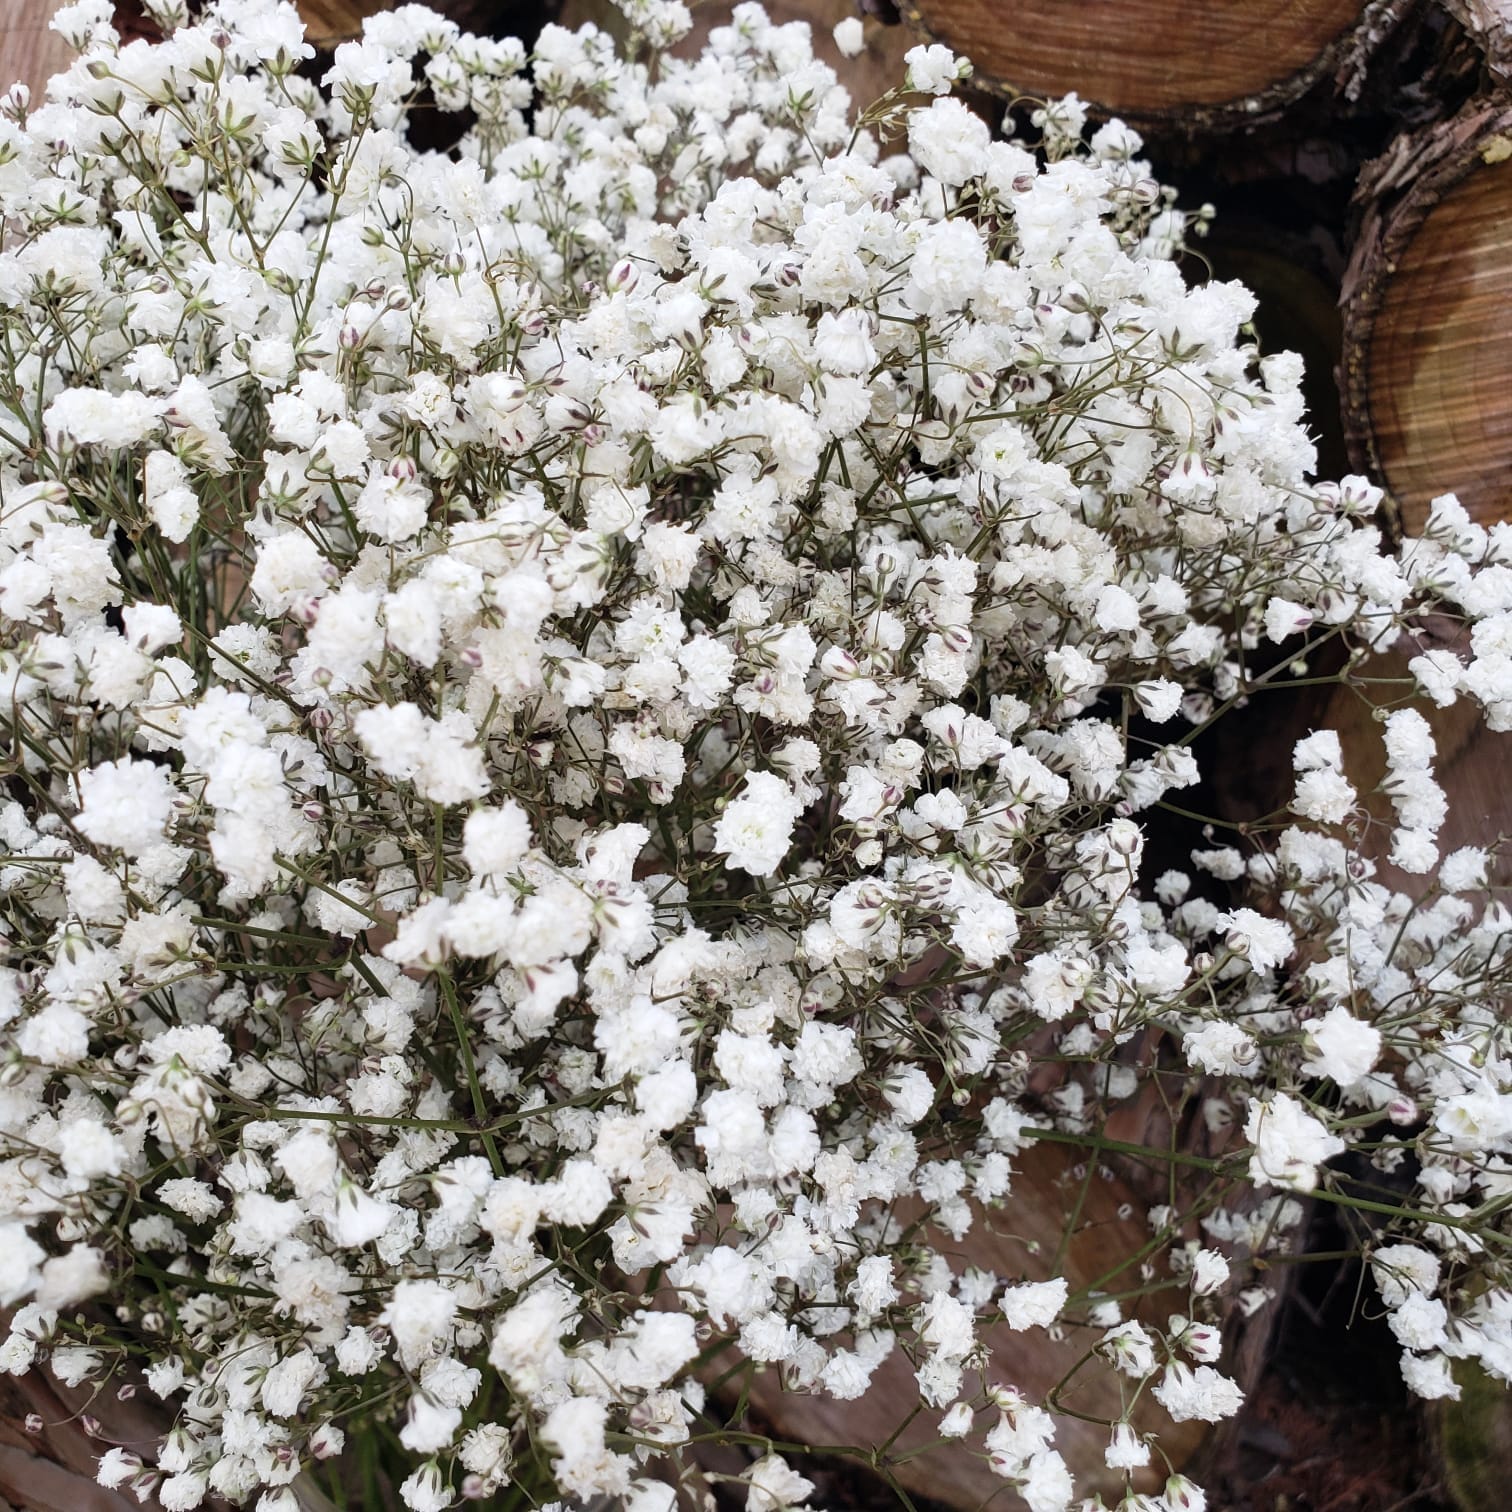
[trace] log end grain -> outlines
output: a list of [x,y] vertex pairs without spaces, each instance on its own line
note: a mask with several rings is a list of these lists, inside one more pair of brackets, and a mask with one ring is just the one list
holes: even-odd
[[1173,0],[1022,0],[1008,7],[996,0],[911,0],[904,10],[917,29],[971,58],[981,82],[1016,94],[1053,98],[1074,90],[1098,109],[1144,125],[1174,119],[1183,125],[1234,125],[1259,118],[1293,100],[1330,69],[1372,10],[1359,0],[1210,0],[1197,6]]
[[48,79],[71,66],[76,55],[67,42],[48,26],[49,8],[26,4],[26,0],[11,0],[0,9],[0,93],[18,81],[28,86],[33,102],[43,99]]
[[1345,334],[1342,385],[1352,460],[1387,487],[1409,532],[1421,528],[1433,497],[1451,492],[1483,523],[1512,518],[1512,224],[1512,108],[1485,104],[1407,138],[1362,177],[1363,221],[1345,281]]
[[1386,485],[1409,532],[1421,528],[1435,496],[1454,492],[1480,523],[1512,518],[1512,298],[1512,106],[1481,103],[1450,119],[1404,137],[1361,176],[1361,225],[1344,279],[1344,414],[1353,462]]

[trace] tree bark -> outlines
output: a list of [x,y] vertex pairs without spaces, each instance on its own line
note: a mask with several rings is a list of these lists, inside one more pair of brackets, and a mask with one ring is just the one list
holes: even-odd
[[1487,67],[1494,76],[1502,80],[1512,79],[1512,0],[1442,0],[1444,7],[1476,41],[1482,50]]
[[1512,270],[1512,106],[1503,99],[1481,99],[1451,119],[1403,135],[1362,173],[1356,198],[1360,219],[1343,285],[1344,345],[1339,379],[1352,462],[1387,487],[1405,529],[1420,528],[1434,496],[1454,491],[1473,516],[1486,523],[1512,517],[1512,302],[1506,297]]
[[1192,133],[1231,129],[1274,117],[1316,84],[1332,75],[1350,93],[1370,53],[1409,8],[1404,0],[1210,0],[1195,6],[1175,0],[1036,0],[907,0],[903,12],[921,32],[971,57],[980,83],[1013,96],[1056,97],[1074,90],[1100,113],[1118,115],[1136,125]]

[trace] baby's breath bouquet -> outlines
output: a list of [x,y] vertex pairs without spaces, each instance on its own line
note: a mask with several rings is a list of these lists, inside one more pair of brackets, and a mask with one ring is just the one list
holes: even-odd
[[[164,40],[119,44],[107,0],[80,0],[54,21],[81,56],[37,101],[16,87],[0,105],[0,674],[6,789],[0,811],[0,1303],[9,1309],[0,1367],[161,1403],[163,1442],[114,1445],[101,1425],[99,1478],[176,1512],[214,1502],[282,1512],[375,1462],[412,1512],[476,1501],[669,1512],[709,1442],[751,1448],[700,1472],[763,1512],[806,1503],[814,1489],[786,1451],[742,1425],[743,1379],[776,1369],[787,1389],[849,1402],[905,1360],[896,1412],[1045,1512],[1088,1494],[1056,1445],[1066,1397],[1031,1398],[979,1338],[989,1319],[1076,1342],[1074,1377],[1110,1372],[1125,1410],[1095,1423],[1128,1507],[1194,1512],[1204,1495],[1168,1463],[1152,1422],[1220,1421],[1240,1407],[1215,1322],[1268,1301],[1241,1263],[1296,1243],[1308,1193],[1366,1216],[1369,1266],[1416,1393],[1454,1397],[1456,1358],[1512,1379],[1512,1059],[1503,1020],[1511,918],[1496,897],[1495,847],[1439,855],[1433,735],[1413,699],[1476,701],[1493,729],[1512,727],[1512,536],[1439,499],[1423,539],[1387,549],[1368,482],[1315,483],[1294,356],[1258,355],[1241,286],[1188,287],[1176,257],[1192,227],[1116,121],[1086,135],[1075,97],[1037,112],[1034,141],[1000,140],[949,92],[966,68],[941,47],[916,48],[899,89],[858,113],[802,27],[742,4],[696,58],[670,54],[690,22],[677,0],[629,0],[626,41],[548,26],[535,49],[474,38],[419,5],[375,17],[314,84],[297,14],[275,0],[148,1]],[[1108,1154],[1107,1123],[1159,1074],[1230,1140],[1195,1204],[1156,1204],[1148,1239],[1100,1288],[955,1264],[952,1247],[992,1217],[1036,1141]],[[1198,739],[1215,721],[1333,676],[1379,706],[1394,832],[1382,839],[1333,731],[1300,742],[1291,806],[1156,876],[1143,853],[1199,780]],[[1397,681],[1372,680],[1369,661],[1431,611],[1462,626],[1461,651],[1425,651]],[[469,122],[455,149],[420,150],[407,133],[417,100]],[[1142,1322],[1126,1308],[1159,1277],[1180,1287],[1182,1313]],[[906,1503],[885,1443],[865,1455]]]

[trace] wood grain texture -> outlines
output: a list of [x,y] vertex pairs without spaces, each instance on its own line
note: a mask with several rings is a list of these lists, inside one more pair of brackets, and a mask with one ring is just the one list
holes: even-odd
[[[1461,626],[1444,616],[1427,616],[1389,650],[1368,660],[1358,671],[1361,678],[1380,681],[1367,697],[1344,685],[1333,690],[1313,726],[1338,730],[1347,772],[1373,822],[1362,850],[1378,864],[1378,881],[1411,896],[1421,896],[1434,877],[1401,872],[1386,861],[1395,820],[1388,796],[1374,791],[1387,773],[1382,727],[1375,719],[1371,700],[1393,704],[1414,656],[1430,650],[1448,649],[1465,658],[1469,641]],[[1435,776],[1449,798],[1448,817],[1437,838],[1441,856],[1466,846],[1488,846],[1501,834],[1512,836],[1512,735],[1488,731],[1478,705],[1465,696],[1447,709],[1438,709],[1423,699],[1413,703],[1432,728],[1436,746]],[[1502,887],[1512,881],[1512,854],[1502,854],[1491,871],[1491,882]]]
[[[340,41],[360,35],[364,17],[394,7],[379,0],[297,0],[297,5],[306,27],[307,38],[313,45],[329,47]],[[432,7],[444,13],[446,6],[439,4]]]
[[1405,136],[1362,174],[1359,192],[1362,218],[1343,288],[1345,335],[1341,380],[1348,440],[1354,462],[1386,485],[1409,532],[1421,526],[1433,497],[1452,491],[1479,521],[1512,518],[1512,130],[1512,106],[1495,100],[1476,104],[1453,119]]
[[[24,1376],[0,1378],[0,1495],[29,1512],[161,1512],[155,1496],[141,1503],[123,1490],[108,1490],[95,1482],[95,1467],[99,1456],[116,1443],[128,1446],[150,1459],[153,1445],[169,1422],[165,1410],[146,1394],[122,1403],[108,1391],[66,1387],[37,1369]],[[87,1433],[81,1418],[86,1411],[101,1422],[99,1437]],[[33,1414],[44,1424],[39,1434],[26,1434],[22,1424]]]
[[[1005,1204],[958,1242],[935,1230],[925,1230],[929,1245],[948,1257],[957,1274],[973,1265],[1015,1280],[1043,1280],[1063,1274],[1074,1291],[1126,1263],[1149,1239],[1146,1203],[1112,1170],[1087,1174],[1074,1153],[1061,1146],[1036,1145],[1015,1159],[1013,1190]],[[876,1372],[864,1396],[848,1402],[784,1391],[775,1367],[758,1368],[749,1394],[750,1405],[782,1435],[806,1442],[879,1448],[889,1442],[918,1398],[913,1363],[897,1348]],[[907,1490],[964,1512],[995,1497],[994,1506],[1011,1501],[1006,1484],[981,1457],[980,1434],[995,1422],[995,1414],[983,1414],[969,1446],[956,1441],[917,1453],[936,1439],[940,1412],[925,1408],[892,1443],[893,1474]],[[1078,1329],[1057,1340],[1040,1328],[1017,1333],[1002,1323],[979,1328],[978,1337],[991,1356],[985,1382],[1019,1387],[1035,1405],[1075,1366],[1097,1334]],[[1125,1480],[1102,1465],[1109,1431],[1102,1423],[1068,1416],[1059,1419],[1055,1443],[1082,1488],[1117,1500]],[[1119,1384],[1105,1366],[1095,1363],[1076,1374],[1061,1404],[1086,1418],[1116,1419],[1121,1411]],[[1134,1418],[1138,1428],[1158,1431],[1162,1447],[1178,1466],[1189,1458],[1208,1432],[1202,1423],[1174,1425],[1146,1393]],[[1129,1314],[1164,1318],[1184,1306],[1185,1290],[1175,1288],[1142,1300]],[[1087,1186],[1080,1223],[1058,1269],[1054,1263],[1065,1217]],[[1166,1478],[1162,1470],[1135,1472],[1135,1488],[1153,1493]],[[1127,1270],[1108,1290],[1138,1285]],[[977,1378],[968,1371],[966,1397],[972,1394]]]
[[[905,53],[919,41],[905,26],[883,24],[870,16],[862,16],[856,0],[761,0],[774,23],[783,24],[799,21],[811,26],[815,56],[835,69],[839,81],[849,92],[857,109],[864,108],[889,90],[902,84],[906,72]],[[723,24],[732,7],[722,2],[695,8],[695,34],[678,50],[686,54],[698,51],[709,26]],[[853,16],[863,20],[864,47],[855,59],[842,56],[833,41],[833,26]]]
[[[919,41],[908,27],[884,24],[869,15],[862,15],[856,0],[761,0],[771,20],[779,26],[799,22],[810,26],[815,56],[833,68],[859,110],[903,82],[906,71],[904,54]],[[703,50],[712,29],[729,24],[734,0],[710,0],[692,5],[693,29],[674,51],[680,56],[694,58]],[[564,0],[558,22],[571,30],[589,22],[612,34],[623,35],[624,22],[611,0]],[[852,16],[863,20],[864,50],[856,58],[845,58],[834,44],[833,27]]]
[[1164,122],[1186,130],[1238,126],[1278,112],[1322,77],[1350,62],[1354,47],[1394,26],[1400,5],[1359,0],[1206,0],[1196,5],[1177,0],[917,0],[908,0],[903,12],[919,30],[972,58],[979,82],[1015,94],[1056,97],[1073,90],[1099,110],[1145,125]]
[[46,0],[0,0],[0,92],[21,81],[30,88],[34,101],[41,98],[48,78],[69,66],[75,55],[69,45],[47,25],[55,7]]
[[[1200,1203],[1205,1176],[1179,1169],[1172,1189],[1170,1167],[1158,1160],[1138,1164],[1120,1156],[1101,1164],[1074,1147],[1040,1142],[1013,1158],[1013,1187],[1000,1208],[982,1215],[962,1241],[925,1229],[924,1242],[948,1259],[956,1275],[973,1266],[1012,1282],[1064,1276],[1073,1292],[1136,1293],[1124,1301],[1124,1316],[1163,1327],[1170,1313],[1188,1308],[1185,1287],[1141,1274],[1136,1261],[1152,1237],[1147,1216],[1155,1204],[1173,1200],[1184,1214]],[[1084,1491],[1097,1491],[1113,1506],[1125,1492],[1124,1476],[1105,1467],[1109,1422],[1123,1411],[1118,1380],[1100,1364],[1077,1370],[1097,1332],[1083,1328],[1015,1332],[1001,1322],[978,1330],[990,1356],[985,1382],[1018,1387],[1037,1404],[1069,1373],[1072,1383],[1060,1393],[1056,1446]],[[755,1373],[747,1402],[781,1438],[875,1449],[887,1445],[919,1395],[912,1363],[895,1349],[859,1400],[845,1402],[785,1391],[773,1366]],[[957,1512],[1019,1504],[980,1454],[980,1435],[996,1420],[990,1413],[979,1418],[972,1444],[933,1444],[939,1413],[926,1409],[889,1446],[893,1475],[907,1490]],[[1229,1152],[1232,1133],[1210,1131],[1202,1119],[1172,1114],[1182,1103],[1169,1077],[1150,1075],[1139,1093],[1116,1109],[1104,1130],[1109,1139],[1216,1158]],[[1175,1425],[1146,1391],[1132,1415],[1136,1428],[1155,1433],[1168,1460],[1132,1476],[1136,1490],[1157,1491],[1170,1471],[1213,1454],[1227,1430],[1196,1422]],[[1248,1392],[1266,1359],[1278,1301],[1248,1318],[1231,1305],[1222,1320],[1226,1346],[1223,1368]],[[1164,1053],[1160,1036],[1153,1032],[1125,1048],[1130,1058],[1150,1069]],[[1037,1071],[1030,1088],[1043,1096],[1063,1074],[1046,1062]],[[1281,1293],[1291,1284],[1296,1268],[1283,1265],[1270,1271],[1267,1283]],[[1247,1256],[1238,1255],[1231,1295],[1248,1283]],[[1187,1085],[1189,1111],[1200,1102],[1202,1087]],[[1230,1194],[1231,1209],[1257,1198],[1238,1192]],[[913,1215],[901,1205],[895,1214],[905,1225]],[[970,1398],[976,1383],[969,1372],[965,1395]],[[1193,1220],[1181,1232],[1199,1237]],[[1073,1235],[1061,1248],[1068,1221]]]
[[[42,98],[48,78],[68,68],[76,56],[67,43],[49,27],[50,17],[62,0],[0,0],[0,91],[16,81],[28,84],[34,100]],[[363,16],[392,7],[383,0],[297,0],[311,42],[327,46],[360,33]]]

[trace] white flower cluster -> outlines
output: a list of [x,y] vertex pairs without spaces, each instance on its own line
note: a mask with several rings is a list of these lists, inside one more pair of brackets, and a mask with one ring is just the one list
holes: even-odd
[[[500,1488],[668,1512],[668,1466],[722,1430],[717,1378],[774,1365],[789,1388],[855,1399],[894,1355],[916,1372],[919,1401],[1042,1512],[1077,1498],[1052,1410],[1000,1377],[982,1327],[1074,1332],[1086,1356],[1179,1422],[1235,1412],[1216,1325],[1230,1268],[1301,1220],[1297,1192],[1357,1200],[1325,1163],[1345,1150],[1414,1186],[1374,1259],[1415,1389],[1445,1395],[1457,1355],[1512,1378],[1504,1195],[1512,1176],[1512,1052],[1500,1013],[1510,934],[1482,852],[1451,855],[1420,900],[1373,880],[1370,821],[1328,733],[1302,743],[1293,816],[1150,882],[1143,851],[1168,795],[1196,784],[1199,732],[1339,653],[1347,678],[1429,607],[1468,622],[1472,659],[1437,650],[1412,663],[1424,693],[1512,724],[1512,539],[1442,500],[1424,540],[1387,554],[1364,481],[1315,485],[1294,357],[1260,357],[1243,335],[1254,301],[1236,284],[1189,288],[1171,257],[1187,226],[1118,122],[1083,142],[1075,98],[1040,113],[1041,143],[1001,140],[947,93],[964,66],[939,47],[911,55],[908,85],[860,115],[798,26],[743,4],[693,60],[664,53],[689,25],[677,0],[629,0],[630,45],[548,26],[531,57],[409,5],[371,19],[315,87],[295,11],[272,0],[148,1],[166,40],[119,44],[105,0],[79,0],[55,23],[84,53],[38,103],[17,87],[0,105],[0,674],[8,779],[0,863],[0,1303],[15,1310],[0,1367],[106,1384],[140,1371],[171,1429],[154,1454],[112,1447],[99,1472],[177,1512],[213,1498],[287,1512],[300,1471],[365,1434],[414,1512]],[[1154,1079],[1230,1141],[1224,1199],[1155,1209],[1152,1242],[1091,1295],[1055,1275],[991,1274],[950,1260],[1034,1137],[1103,1149],[1103,1124]],[[1402,708],[1386,725],[1397,865],[1431,872],[1443,808],[1426,721]],[[419,91],[474,123],[452,152],[414,147],[407,114]],[[803,1503],[812,1486],[772,1452],[745,1471],[753,1508]],[[1132,1409],[1108,1425],[1108,1467],[1133,1486],[1152,1454]],[[1202,1494],[1179,1475],[1139,1506],[1193,1512]],[[1132,1316],[1159,1274],[1191,1313]]]

